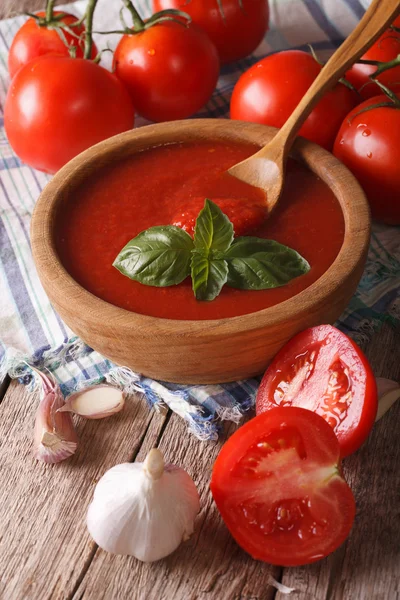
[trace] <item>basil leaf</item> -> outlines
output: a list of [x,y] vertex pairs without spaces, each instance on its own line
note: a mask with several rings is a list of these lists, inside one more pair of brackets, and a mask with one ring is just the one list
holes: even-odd
[[295,278],[306,273],[310,270],[310,265],[303,257],[294,250],[275,241],[252,237],[241,237],[236,239],[225,253],[224,257],[228,264],[228,275],[227,284],[235,288],[251,290],[258,290],[278,287],[283,285]]
[[194,251],[192,255],[191,268],[192,285],[195,296],[197,300],[201,300],[210,301],[216,298],[227,281],[228,271],[227,261],[223,260],[213,260],[208,257],[206,252]]
[[190,274],[191,251],[193,247],[193,241],[189,234],[175,226],[155,226],[142,232],[125,246],[118,255],[113,264],[122,274],[145,285],[160,287],[164,287],[179,284]]
[[215,203],[206,198],[204,207],[200,212],[196,221],[194,233],[194,244],[195,248],[203,250],[209,250],[211,249],[223,251],[227,250],[233,241],[234,234],[233,225],[228,218]]

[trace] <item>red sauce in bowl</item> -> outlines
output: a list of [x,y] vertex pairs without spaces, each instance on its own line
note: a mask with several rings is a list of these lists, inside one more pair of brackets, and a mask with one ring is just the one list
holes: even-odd
[[177,286],[165,288],[148,287],[123,276],[112,264],[121,249],[140,232],[152,226],[176,223],[176,215],[205,198],[247,199],[250,204],[262,203],[263,193],[224,173],[228,168],[253,154],[258,148],[252,145],[239,143],[202,142],[194,144],[182,143],[150,149],[111,165],[89,179],[76,190],[60,209],[57,216],[56,245],[62,263],[75,280],[94,295],[115,305],[141,314],[173,319],[216,319],[247,314],[275,305],[297,294],[315,282],[333,263],[341,247],[344,236],[344,220],[340,205],[328,186],[307,169],[292,161],[288,165],[284,192],[277,209],[261,227],[250,233],[255,236],[273,239],[296,250],[307,259],[311,266],[309,273],[293,280],[287,285],[270,290],[246,291],[224,287],[220,295],[212,302],[199,302],[194,297],[189,279]]

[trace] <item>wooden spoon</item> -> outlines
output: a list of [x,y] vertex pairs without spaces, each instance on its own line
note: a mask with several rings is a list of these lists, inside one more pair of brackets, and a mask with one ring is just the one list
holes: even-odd
[[285,164],[292,145],[299,130],[315,106],[325,93],[334,86],[352,64],[363,55],[366,50],[374,43],[379,36],[393,21],[400,12],[400,0],[374,0],[355,29],[328,61],[319,74],[290,117],[276,135],[265,147],[249,158],[231,167],[227,172],[235,177],[255,187],[261,188],[268,194],[266,199],[268,214],[272,211],[277,204],[283,188]]

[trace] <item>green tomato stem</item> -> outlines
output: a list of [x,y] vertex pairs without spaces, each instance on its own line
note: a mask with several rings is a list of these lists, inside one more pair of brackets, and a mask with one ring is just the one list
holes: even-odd
[[89,0],[87,6],[85,22],[86,29],[85,36],[84,59],[90,60],[92,51],[93,41],[92,37],[93,31],[93,19],[95,8],[96,8],[97,0]]
[[51,23],[53,19],[53,12],[55,1],[56,0],[47,0],[46,7],[46,21],[47,23]]
[[138,32],[143,31],[145,27],[145,23],[132,3],[131,0],[123,0],[125,6],[129,11],[131,14],[133,22],[133,30],[134,32]]

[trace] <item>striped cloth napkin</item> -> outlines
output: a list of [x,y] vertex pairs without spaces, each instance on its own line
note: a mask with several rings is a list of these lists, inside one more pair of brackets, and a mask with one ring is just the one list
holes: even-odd
[[[28,364],[51,371],[58,380],[65,395],[87,384],[106,380],[130,392],[141,391],[151,406],[167,405],[188,422],[189,429],[201,439],[217,439],[220,419],[238,421],[243,413],[252,407],[259,381],[255,379],[228,384],[208,386],[178,386],[154,381],[112,364],[75,337],[51,307],[38,279],[32,259],[29,241],[29,223],[34,204],[50,177],[23,165],[8,145],[3,126],[2,111],[9,81],[6,64],[8,48],[16,32],[24,21],[22,16],[0,22],[0,303],[0,375],[6,372],[28,384],[33,380]],[[368,0],[313,0],[270,0],[271,16],[270,29],[265,39],[252,56],[223,68],[216,91],[207,105],[196,117],[229,118],[229,96],[240,74],[261,57],[273,52],[290,48],[306,49],[309,42],[324,61],[354,27],[363,13]],[[375,225],[367,266],[358,290],[339,322],[339,326],[357,341],[363,344],[384,319],[400,320],[400,238],[398,229]],[[95,30],[117,28],[120,3],[100,0],[95,17]],[[99,47],[115,47],[116,39],[99,36],[96,42]],[[150,14],[150,1],[138,0],[137,5],[144,17]],[[84,1],[68,5],[68,10],[80,16],[84,10]],[[110,56],[105,52],[102,64],[110,65]],[[146,124],[145,120],[137,118],[137,127]]]

